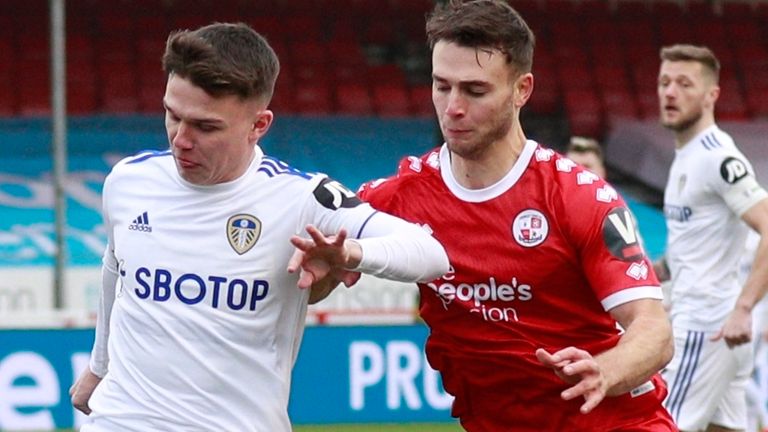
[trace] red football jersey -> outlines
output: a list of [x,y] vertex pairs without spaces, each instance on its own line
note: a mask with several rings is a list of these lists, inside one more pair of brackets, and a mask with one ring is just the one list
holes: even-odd
[[420,158],[410,157],[403,160],[395,177],[363,184],[358,194],[374,207],[427,227],[444,246],[451,261],[451,272],[429,283],[420,284],[420,314],[432,330],[425,346],[430,364],[442,374],[445,389],[455,396],[453,412],[468,430],[594,431],[641,427],[633,430],[675,430],[661,403],[667,391],[659,376],[627,395],[607,398],[587,416],[578,412],[583,400],[562,401],[560,394],[568,386],[535,359],[535,350],[540,347],[552,352],[573,345],[595,355],[617,344],[621,334],[607,309],[638,298],[662,298],[661,288],[643,251],[634,220],[621,197],[601,178],[554,152],[529,140],[511,171],[496,184],[479,191],[461,187],[452,176],[447,148],[436,149]]

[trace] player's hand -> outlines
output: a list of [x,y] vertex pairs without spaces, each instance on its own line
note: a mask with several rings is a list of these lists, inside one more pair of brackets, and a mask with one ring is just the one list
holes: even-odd
[[571,346],[551,354],[543,349],[537,349],[536,354],[537,358],[543,365],[552,369],[556,375],[566,383],[575,385],[561,392],[561,397],[565,400],[570,400],[582,396],[585,401],[580,408],[581,413],[585,414],[591,411],[605,398],[608,388],[608,384],[598,362],[586,351]]
[[88,366],[86,367],[77,380],[69,389],[69,394],[71,398],[72,405],[78,410],[88,415],[92,412],[88,404],[91,396],[93,392],[102,379],[93,373]]
[[736,307],[728,317],[720,331],[711,338],[712,342],[724,339],[729,348],[733,348],[739,345],[752,341],[752,319],[750,311],[744,308]]
[[[309,224],[306,229],[311,236],[311,240],[295,236],[291,237],[291,243],[298,249],[289,261],[288,268],[289,273],[300,271],[298,286],[303,289],[313,287],[318,284],[317,289],[322,292],[324,284],[332,285],[327,294],[341,281],[348,287],[354,285],[360,277],[359,272],[352,272],[346,269],[356,266],[359,262],[361,255],[360,247],[354,242],[346,242],[346,231],[342,229],[337,235],[327,237],[313,226]],[[331,278],[326,279],[330,274]]]
[[[328,296],[342,281],[346,287],[352,287],[360,278],[360,273],[347,270],[337,269],[332,269],[325,277],[311,284],[308,304],[314,304],[320,302]],[[306,254],[302,250],[296,249],[289,262],[289,268],[300,268]]]

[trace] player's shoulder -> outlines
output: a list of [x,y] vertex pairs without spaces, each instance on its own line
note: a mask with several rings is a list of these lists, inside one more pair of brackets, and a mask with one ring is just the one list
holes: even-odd
[[559,195],[563,201],[572,201],[584,204],[589,203],[584,199],[593,199],[598,203],[611,203],[619,200],[619,194],[607,181],[591,171],[573,161],[562,154],[539,144],[532,157],[531,168],[539,171],[543,182],[552,186],[551,192]]
[[718,161],[725,157],[735,155],[740,153],[732,137],[726,132],[716,126],[711,126],[696,137],[688,145],[693,147],[695,158],[700,161]]
[[164,150],[160,151],[154,150],[145,150],[122,159],[113,166],[109,176],[111,177],[124,176],[128,176],[136,174],[145,175],[155,172],[161,171],[173,165],[173,157],[170,150]]
[[748,159],[738,148],[732,137],[726,132],[713,125],[688,144],[694,146],[694,156],[689,162],[693,168],[699,170],[703,176],[724,181],[731,184],[750,174],[752,169]]
[[394,193],[411,188],[414,184],[427,182],[431,179],[440,179],[440,148],[438,147],[420,156],[416,156],[412,155],[404,157],[399,161],[396,174],[390,177],[377,179],[368,182],[362,185],[358,192],[364,196],[373,193],[384,193],[387,191]]
[[305,183],[314,181],[322,174],[302,170],[294,167],[286,162],[274,157],[264,155],[256,168],[257,173],[273,180],[291,182]]

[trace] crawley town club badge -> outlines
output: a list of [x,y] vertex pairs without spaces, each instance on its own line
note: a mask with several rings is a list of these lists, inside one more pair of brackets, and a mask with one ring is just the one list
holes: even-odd
[[549,229],[548,222],[544,214],[537,210],[531,209],[527,209],[518,214],[515,218],[512,225],[512,233],[514,238],[517,243],[524,247],[534,247],[540,244],[546,239]]
[[240,255],[244,254],[252,248],[260,237],[262,224],[259,219],[251,215],[245,214],[238,214],[229,218],[226,225],[227,238],[231,247]]

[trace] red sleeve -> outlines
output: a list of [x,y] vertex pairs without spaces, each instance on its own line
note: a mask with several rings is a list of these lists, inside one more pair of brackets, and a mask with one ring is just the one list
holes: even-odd
[[561,176],[563,192],[560,212],[566,212],[567,217],[563,218],[564,228],[576,249],[584,272],[597,297],[607,309],[621,303],[639,298],[660,298],[661,292],[650,261],[644,251],[635,219],[623,199],[612,186],[588,171],[582,171],[576,175]]

